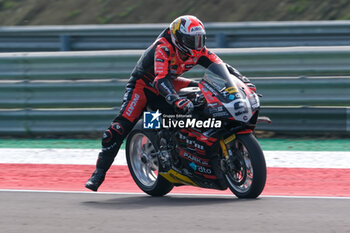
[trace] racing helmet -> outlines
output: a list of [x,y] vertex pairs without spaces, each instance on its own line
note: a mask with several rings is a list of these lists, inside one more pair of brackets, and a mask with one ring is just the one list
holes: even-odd
[[194,56],[198,51],[202,50],[205,45],[206,33],[203,24],[199,19],[194,16],[188,15],[184,15],[186,16],[181,16],[175,19],[170,25],[170,29],[171,39],[173,43],[180,51],[189,56]]

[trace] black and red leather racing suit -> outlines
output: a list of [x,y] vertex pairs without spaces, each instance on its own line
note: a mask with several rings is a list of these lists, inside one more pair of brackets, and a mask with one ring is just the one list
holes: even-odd
[[168,27],[162,32],[154,43],[149,47],[145,51],[137,63],[126,86],[126,89],[122,105],[119,113],[110,126],[104,133],[102,141],[102,151],[97,162],[97,168],[101,168],[107,171],[111,165],[124,139],[139,119],[149,101],[157,101],[156,99],[159,95],[166,96],[169,94],[175,94],[180,88],[191,86],[195,86],[196,82],[190,80],[179,76],[193,67],[198,64],[206,68],[213,63],[222,63],[222,60],[212,53],[205,47],[194,56],[184,60],[181,59],[177,50],[172,43]]

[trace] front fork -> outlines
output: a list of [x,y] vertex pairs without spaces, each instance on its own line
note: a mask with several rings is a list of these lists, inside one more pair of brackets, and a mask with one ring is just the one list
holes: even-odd
[[229,158],[232,157],[232,153],[233,154],[229,145],[232,142],[236,139],[236,135],[234,134],[231,135],[231,136],[225,139],[223,137],[220,141],[220,145],[223,157],[220,162],[221,168],[222,169],[224,173],[227,173],[234,168],[233,167],[232,159]]
[[236,185],[240,185],[244,182],[246,174],[246,168],[243,156],[242,157],[241,151],[237,147],[236,140],[236,136],[237,135],[233,134],[227,138],[222,138],[220,141],[220,145],[223,157],[220,162],[220,165],[223,172],[228,175],[233,176],[234,180],[236,180]]
[[220,141],[220,145],[223,153],[223,155],[225,159],[229,159],[229,152],[227,148],[227,145],[236,139],[236,135],[234,134],[232,134],[232,135],[225,139],[222,138]]

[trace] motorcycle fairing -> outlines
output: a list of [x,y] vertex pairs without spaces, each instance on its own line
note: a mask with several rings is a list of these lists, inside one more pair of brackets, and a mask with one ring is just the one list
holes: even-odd
[[207,107],[205,110],[210,116],[225,118],[242,122],[248,123],[256,111],[260,106],[259,99],[256,94],[247,87],[246,84],[236,77],[228,72],[227,68],[223,65],[214,63],[208,67],[208,71],[201,82],[198,85],[208,103]]
[[209,177],[200,178],[200,176],[195,176],[191,177],[191,178],[185,175],[180,173],[180,171],[175,171],[178,169],[173,168],[166,172],[160,172],[159,174],[174,185],[189,185],[197,187],[208,188],[213,189],[224,190],[228,187],[226,186],[221,184],[220,185],[216,175],[214,180],[214,177],[207,176]]
[[207,167],[211,167],[211,165],[209,163],[209,159],[205,159],[195,155],[193,153],[189,152],[186,150],[182,148],[179,148],[179,152],[178,155],[183,158],[192,162],[196,163],[198,165]]
[[224,100],[220,94],[208,83],[204,81],[200,81],[198,85],[202,92],[207,102],[207,105],[204,110],[203,110],[206,115],[211,116],[215,118],[227,118],[231,116],[231,115],[222,104],[222,100]]
[[197,140],[203,143],[205,143],[206,146],[211,147],[217,140],[217,138],[213,137],[208,136],[210,135],[205,135],[207,131],[203,132],[203,133],[194,129],[190,129],[192,128],[188,129],[182,129],[181,132],[183,133],[187,133],[191,136],[194,136],[196,139]]
[[181,174],[173,169],[171,169],[167,172],[160,172],[159,174],[161,175],[170,182],[174,184],[181,184],[190,185],[198,187],[200,186],[198,185],[188,177],[184,175]]

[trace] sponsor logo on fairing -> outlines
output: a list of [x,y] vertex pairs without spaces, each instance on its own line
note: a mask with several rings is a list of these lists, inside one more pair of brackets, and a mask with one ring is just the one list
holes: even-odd
[[212,170],[208,168],[198,165],[193,162],[192,161],[189,165],[193,170],[201,173],[210,174],[208,175],[212,174]]
[[193,162],[192,161],[189,165],[195,172],[197,169],[197,165]]
[[191,161],[193,161],[198,164],[200,164],[204,166],[208,166],[209,164],[207,160],[204,160],[196,156],[186,152],[186,151],[181,150],[179,154],[181,156]]
[[207,90],[209,90],[212,94],[213,95],[217,96],[218,95],[217,91],[213,88],[207,83],[204,82],[203,85],[206,89]]
[[206,174],[210,174],[208,175],[212,174],[212,170],[208,168],[206,168],[202,166],[198,166],[197,170],[199,171],[197,172],[205,173]]

